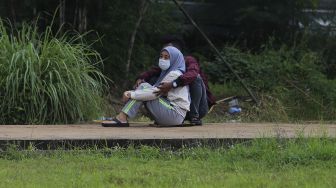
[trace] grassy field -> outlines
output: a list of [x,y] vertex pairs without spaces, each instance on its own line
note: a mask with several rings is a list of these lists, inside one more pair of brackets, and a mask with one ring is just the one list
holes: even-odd
[[256,140],[248,143],[231,146],[217,146],[213,148],[206,147],[186,148],[175,150],[144,146],[137,148],[132,147],[126,148],[73,150],[41,151],[32,150],[28,151],[19,151],[14,148],[1,152],[0,167],[0,187],[334,187],[336,183],[336,142],[328,139],[301,139],[289,141],[266,140]]

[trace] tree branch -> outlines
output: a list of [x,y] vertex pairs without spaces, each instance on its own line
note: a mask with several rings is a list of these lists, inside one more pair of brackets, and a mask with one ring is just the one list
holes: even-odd
[[[145,14],[147,10],[149,3],[148,4],[147,0],[141,0],[139,12],[139,16],[137,21],[135,25],[135,27],[132,33],[129,45],[127,58],[126,69],[126,79],[129,75],[130,67],[132,54],[134,45],[135,39],[138,29],[139,28]],[[124,86],[126,86],[127,82],[124,82]]]

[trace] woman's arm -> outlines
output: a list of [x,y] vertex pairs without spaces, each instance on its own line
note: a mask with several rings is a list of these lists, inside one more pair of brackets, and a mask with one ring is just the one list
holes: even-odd
[[171,82],[175,80],[181,75],[183,74],[179,71],[172,71],[168,73],[164,78],[161,83],[166,82]]
[[[141,101],[148,101],[153,100],[159,97],[154,92],[160,91],[159,90],[158,88],[147,83],[142,83],[137,90],[127,91],[126,91],[124,95],[125,95],[129,98]],[[179,77],[182,73],[178,71],[172,71],[166,75],[162,82],[170,82],[174,80]]]
[[[148,101],[153,100],[159,97],[155,95],[154,92],[158,90],[158,88],[153,86],[149,86],[151,87],[141,88],[137,90],[129,91],[126,92],[126,96],[127,94],[129,98],[141,101]],[[141,86],[144,84],[140,85]]]

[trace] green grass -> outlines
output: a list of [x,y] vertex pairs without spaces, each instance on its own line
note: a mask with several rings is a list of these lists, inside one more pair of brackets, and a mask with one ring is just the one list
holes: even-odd
[[336,141],[324,139],[299,139],[290,141],[261,139],[253,141],[252,143],[240,144],[228,147],[221,146],[212,148],[208,147],[186,148],[175,150],[144,146],[136,149],[132,147],[126,148],[80,150],[44,152],[34,151],[20,151],[12,150],[1,153],[0,164],[0,187],[7,187],[333,187],[336,183]]
[[246,96],[248,95],[244,89],[243,89],[239,83],[235,82],[227,82],[222,84],[214,83],[209,83],[209,87],[212,93],[218,100],[224,98],[234,96]]

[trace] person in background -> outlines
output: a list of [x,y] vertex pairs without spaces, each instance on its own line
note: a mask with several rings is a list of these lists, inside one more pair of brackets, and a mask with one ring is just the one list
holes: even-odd
[[[158,88],[161,89],[156,92],[157,95],[161,95],[166,93],[173,89],[180,87],[189,86],[190,96],[191,98],[190,111],[187,113],[186,120],[189,120],[192,125],[202,125],[202,119],[207,113],[210,108],[215,104],[216,104],[215,99],[209,89],[207,76],[203,73],[201,69],[198,61],[195,57],[191,56],[185,56],[186,72],[171,82],[162,82]],[[148,71],[144,72],[138,76],[135,87],[144,82],[153,82],[161,72],[160,68],[155,66]],[[182,40],[175,36],[165,36],[162,41],[163,46],[174,46],[182,51],[184,44]]]

